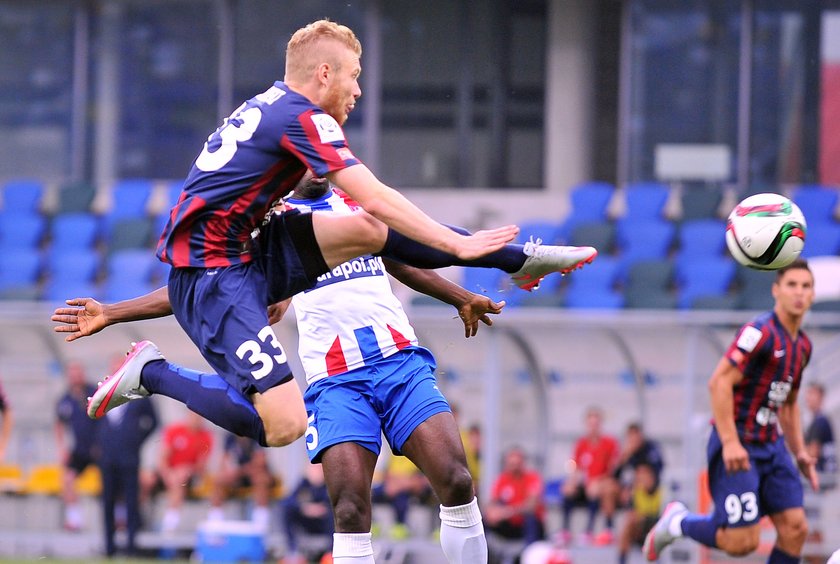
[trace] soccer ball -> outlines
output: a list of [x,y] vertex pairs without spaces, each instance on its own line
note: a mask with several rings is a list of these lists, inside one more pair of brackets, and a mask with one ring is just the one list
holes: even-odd
[[786,197],[773,193],[763,193],[747,197],[737,205],[727,219],[726,242],[730,252],[737,262],[748,267],[761,270],[773,270],[781,268],[793,262],[800,254],[804,246],[806,230],[806,221],[799,207]]

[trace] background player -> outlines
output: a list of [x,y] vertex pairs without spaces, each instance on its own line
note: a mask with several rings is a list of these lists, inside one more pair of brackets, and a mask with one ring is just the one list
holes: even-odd
[[[803,436],[797,397],[803,370],[812,355],[811,341],[800,329],[803,317],[814,299],[814,279],[806,261],[800,259],[778,271],[772,289],[775,308],[743,326],[716,368],[709,382],[714,423],[707,447],[709,484],[715,507],[714,514],[706,516],[691,514],[681,502],[671,502],[646,538],[643,551],[649,561],[657,560],[663,548],[681,536],[686,536],[707,546],[720,549],[734,556],[743,556],[755,550],[759,542],[759,519],[768,514],[777,532],[777,540],[767,562],[782,564],[799,562],[807,531],[802,486],[785,444],[794,455],[800,470],[816,492],[818,485],[814,459],[807,451]],[[785,435],[780,437],[777,422]]]

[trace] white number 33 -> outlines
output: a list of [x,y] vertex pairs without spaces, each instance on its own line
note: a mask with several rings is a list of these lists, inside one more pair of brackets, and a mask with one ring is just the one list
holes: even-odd
[[251,372],[252,376],[257,380],[261,379],[271,373],[275,364],[282,364],[287,362],[287,358],[271,327],[266,325],[257,335],[260,341],[270,345],[279,352],[276,354],[269,354],[263,351],[259,343],[255,340],[249,340],[244,342],[237,348],[236,353],[238,358],[248,361],[256,367]]

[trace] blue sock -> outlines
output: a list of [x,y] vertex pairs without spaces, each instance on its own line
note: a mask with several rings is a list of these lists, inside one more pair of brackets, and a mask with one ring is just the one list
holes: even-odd
[[595,521],[600,505],[598,500],[590,500],[587,502],[588,512],[588,517],[586,529],[586,532],[591,534],[594,529]]
[[719,526],[712,520],[712,516],[700,515],[689,513],[683,519],[681,526],[682,531],[684,535],[706,546],[713,548],[717,548],[716,541],[716,532]]
[[[491,268],[497,268],[506,272],[511,273],[518,271],[524,263],[527,257],[523,252],[523,245],[509,244],[497,251],[476,259],[465,261],[453,255],[417,242],[389,228],[387,239],[382,251],[378,254],[402,263],[419,268],[428,269],[433,269],[451,266],[465,266]],[[469,231],[459,227],[447,226],[454,231],[468,236]]]
[[215,424],[237,435],[253,438],[266,447],[265,431],[262,421],[252,403],[218,375],[190,370],[162,360],[154,360],[144,366],[141,375],[141,385],[151,393],[163,395],[184,403],[189,409]]
[[801,561],[800,557],[791,555],[783,551],[775,545],[768,558],[767,563],[770,564],[797,564]]

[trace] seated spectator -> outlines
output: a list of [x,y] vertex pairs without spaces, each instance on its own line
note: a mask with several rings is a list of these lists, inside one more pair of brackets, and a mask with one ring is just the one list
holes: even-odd
[[[59,461],[63,468],[62,477],[62,499],[64,503],[64,529],[71,531],[80,531],[84,524],[75,481],[81,473],[94,462],[98,421],[91,419],[87,416],[87,400],[96,390],[95,386],[86,382],[84,366],[78,361],[69,361],[65,367],[65,374],[67,381],[67,390],[58,401],[56,409],[57,417],[54,430]],[[70,438],[68,447],[68,434]]]
[[395,540],[402,540],[408,538],[411,534],[407,523],[408,511],[413,504],[426,504],[432,497],[432,491],[428,480],[415,464],[404,456],[391,454],[381,481],[373,486],[373,502],[389,504],[394,512],[395,523],[390,530],[390,537]]
[[270,523],[269,501],[273,478],[270,472],[265,451],[257,442],[250,438],[228,434],[225,439],[224,450],[218,471],[214,473],[209,520],[220,520],[224,518],[223,503],[235,489],[240,487],[251,488],[254,504],[250,519],[262,530],[267,531]]
[[502,470],[492,487],[491,499],[482,510],[486,530],[505,539],[523,541],[526,546],[544,537],[544,529],[545,510],[543,503],[543,481],[538,472],[528,467],[524,451],[519,447],[514,447],[505,452]]
[[292,492],[281,501],[281,511],[284,531],[286,536],[287,554],[285,558],[281,560],[281,564],[305,564],[307,561],[305,556],[301,554],[300,535],[304,534],[324,537],[323,550],[328,553],[331,549],[334,530],[334,523],[330,501],[324,479],[322,464],[309,464],[306,468],[305,474]]
[[646,438],[639,423],[631,423],[626,430],[625,441],[616,467],[611,476],[606,479],[604,485],[604,491],[601,501],[601,509],[608,523],[612,522],[614,514],[617,508],[631,508],[632,504],[636,482],[635,475],[639,466],[645,464],[651,467],[655,474],[655,485],[658,490],[659,478],[663,465],[663,461],[660,449],[656,442]]
[[184,421],[171,424],[164,429],[160,447],[158,466],[152,474],[143,479],[144,500],[162,487],[166,494],[166,508],[161,525],[162,532],[171,532],[177,529],[180,522],[180,511],[186,496],[191,486],[204,475],[207,460],[212,450],[213,440],[212,434],[205,427],[204,418],[189,411]]
[[641,547],[647,534],[656,523],[659,517],[662,503],[662,494],[659,479],[660,469],[656,467],[647,461],[642,461],[636,465],[633,475],[633,484],[630,489],[631,499],[630,505],[619,539],[619,564],[625,564],[631,545],[635,544]]
[[[602,498],[606,490],[609,478],[618,458],[619,451],[617,441],[612,437],[602,433],[603,413],[600,408],[590,406],[585,415],[586,434],[578,440],[570,464],[573,470],[562,485],[563,502],[562,529],[559,540],[561,545],[568,545],[571,541],[570,521],[572,508],[583,505],[588,508],[589,514],[586,529],[582,536],[582,544],[590,544],[595,540],[593,536],[595,521]],[[607,516],[604,533],[597,539],[599,544],[609,544],[612,540],[612,516]]]

